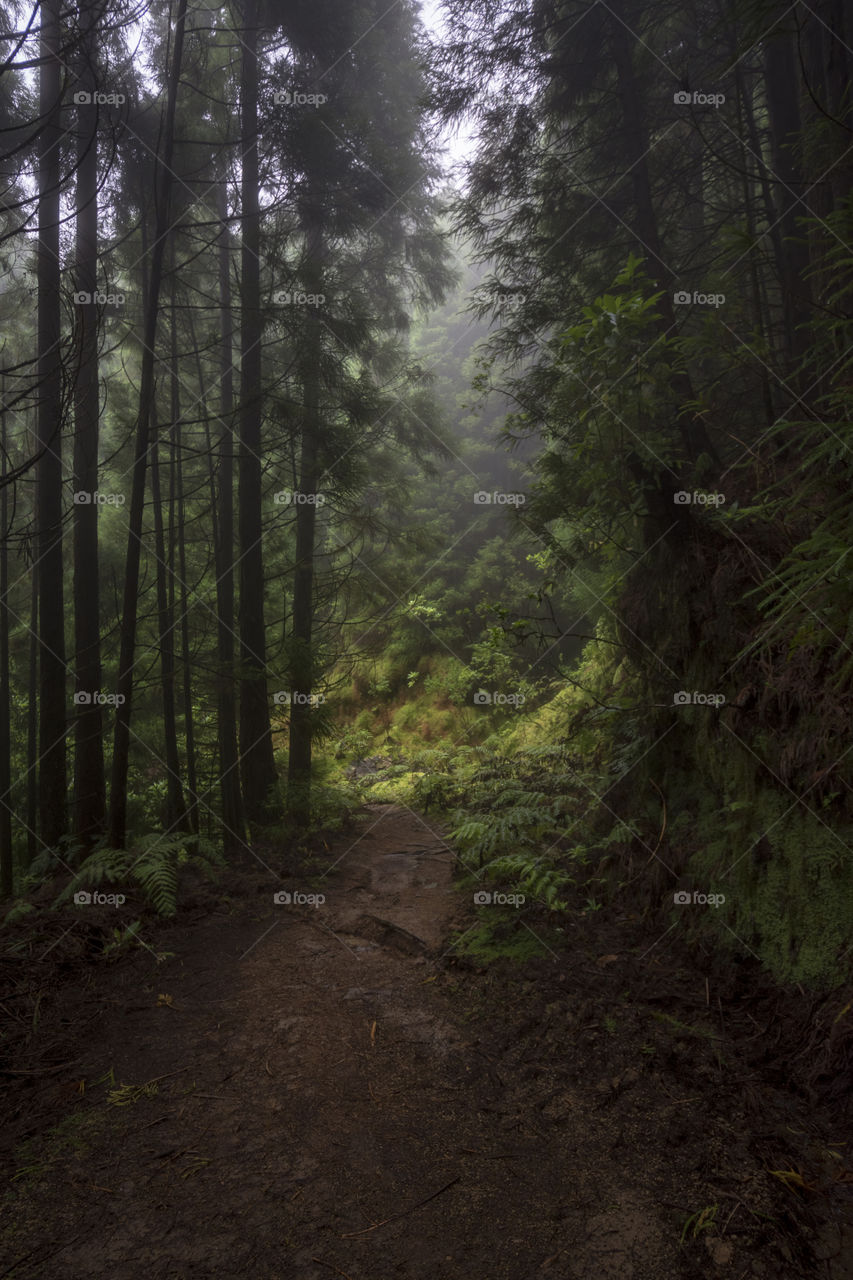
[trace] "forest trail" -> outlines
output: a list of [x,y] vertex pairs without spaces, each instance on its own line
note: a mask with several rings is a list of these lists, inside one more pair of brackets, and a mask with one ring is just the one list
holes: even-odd
[[[452,885],[453,855],[433,826],[401,807],[375,804],[353,834],[332,844],[321,906],[274,904],[268,872],[245,873],[240,890],[255,898],[207,911],[189,926],[171,925],[174,957],[157,964],[144,952],[101,972],[71,1017],[83,1025],[72,1070],[37,1083],[38,1097],[55,1105],[51,1127],[14,1152],[20,1174],[6,1220],[0,1276],[21,1280],[182,1280],[193,1277],[263,1280],[534,1280],[674,1280],[681,1277],[798,1277],[816,1274],[795,1257],[785,1235],[761,1222],[777,1192],[747,1153],[743,1117],[716,1114],[702,1052],[690,1044],[681,1090],[651,1070],[641,1030],[597,1044],[592,974],[607,988],[617,954],[590,961],[580,940],[569,967],[554,956],[542,984],[487,977],[449,963],[452,929],[472,923],[469,905]],[[685,1219],[715,1202],[722,1206],[701,1230],[678,1242]],[[840,1257],[822,1273],[834,1280],[851,1274]],[[616,1043],[625,1069],[611,1067]]]

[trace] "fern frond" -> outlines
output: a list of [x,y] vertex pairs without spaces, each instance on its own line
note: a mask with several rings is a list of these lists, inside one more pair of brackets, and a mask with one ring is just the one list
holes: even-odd
[[165,917],[175,916],[177,909],[177,887],[178,883],[177,860],[178,853],[174,849],[153,847],[134,864],[131,874],[141,886],[145,895],[159,914]]
[[71,900],[75,892],[82,888],[94,888],[106,882],[110,884],[120,883],[126,879],[132,855],[128,851],[108,848],[101,848],[92,852],[65,888],[56,898],[54,906],[59,906]]

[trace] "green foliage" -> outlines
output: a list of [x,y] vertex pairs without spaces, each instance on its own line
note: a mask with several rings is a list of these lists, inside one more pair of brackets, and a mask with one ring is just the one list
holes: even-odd
[[312,821],[310,830],[307,834],[320,831],[331,832],[343,829],[358,801],[357,791],[353,787],[346,785],[338,785],[321,779],[312,785]]
[[112,931],[112,940],[104,945],[104,956],[111,956],[119,954],[140,944],[138,934],[141,927],[141,921],[137,920],[123,928],[114,927]]
[[336,742],[334,748],[334,759],[345,759],[351,761],[356,761],[369,755],[372,741],[370,733],[367,729],[346,729],[342,736]]
[[[565,910],[566,904],[560,893],[575,880],[570,866],[574,860],[574,851],[566,845],[566,815],[572,801],[565,788],[573,785],[574,776],[565,769],[568,754],[558,748],[541,749],[531,748],[506,757],[494,752],[482,751],[476,768],[468,771],[465,783],[465,808],[456,811],[450,837],[458,848],[463,866],[481,873],[515,893],[522,893],[527,901],[555,911]],[[557,768],[543,769],[546,759]]]
[[106,883],[111,885],[125,883],[136,857],[128,850],[118,850],[107,848],[100,848],[92,852],[65,888],[61,892],[53,905],[60,906],[73,900],[74,893],[81,889],[97,888]]
[[450,939],[450,949],[479,963],[489,963],[501,960],[519,963],[547,954],[546,943],[507,914],[491,909],[489,913],[474,927]]
[[375,782],[365,778],[365,790],[366,798],[375,803],[397,803],[409,807],[414,807],[414,797],[413,790],[416,779],[412,774],[402,770],[397,776],[381,775]]
[[64,837],[57,850],[46,847],[42,848],[29,865],[22,881],[22,888],[29,890],[37,887],[46,877],[51,875],[61,868],[74,864],[84,850],[84,845]]
[[719,1205],[715,1204],[706,1207],[688,1217],[684,1224],[679,1243],[684,1244],[688,1231],[692,1232],[690,1237],[695,1240],[702,1231],[713,1230],[717,1229],[716,1217]]
[[432,695],[436,700],[440,698],[459,706],[470,705],[471,694],[476,687],[474,676],[470,667],[454,659],[438,671],[427,675],[424,682],[425,692]]
[[411,794],[413,805],[427,812],[443,813],[450,806],[458,801],[459,791],[459,779],[449,772],[428,772],[415,777]]
[[[630,884],[632,905],[641,901],[671,919],[673,883],[665,868],[688,874],[697,890],[724,892],[724,908],[674,917],[692,936],[711,938],[722,950],[743,951],[743,943],[782,981],[799,981],[821,989],[843,980],[850,957],[849,923],[853,916],[853,865],[844,854],[850,838],[826,819],[827,805],[796,805],[773,785],[755,752],[708,726],[677,735],[653,753],[655,721],[600,710],[574,688],[558,691],[550,703],[521,717],[490,745],[443,765],[448,775],[457,778],[465,804],[454,812],[451,836],[474,885],[486,879],[543,907],[565,910],[566,890],[573,884],[597,889],[587,899],[587,910],[596,910]],[[611,649],[591,645],[577,672],[601,692]],[[627,877],[625,869],[638,853],[637,871]],[[628,797],[630,819],[617,816]],[[662,863],[651,856],[660,848]]]
[[[823,679],[835,697],[853,693],[853,602],[850,595],[850,557],[853,552],[853,509],[849,500],[853,466],[853,392],[850,387],[853,370],[853,321],[850,316],[853,293],[853,252],[849,249],[853,227],[853,199],[851,195],[825,220],[811,225],[830,234],[823,268],[832,282],[826,293],[823,310],[812,326],[813,344],[804,363],[804,376],[811,382],[826,365],[832,372],[819,380],[824,391],[815,407],[815,419],[793,422],[785,416],[772,426],[767,439],[782,456],[791,455],[791,444],[796,439],[796,452],[778,476],[758,492],[753,503],[732,514],[732,522],[740,527],[758,519],[784,530],[788,547],[781,560],[752,592],[766,621],[764,633],[776,646],[784,636],[789,660],[804,650],[829,663]],[[763,642],[764,635],[751,639],[749,649]]]
[[535,902],[552,910],[563,911],[567,905],[559,896],[561,890],[576,881],[572,875],[553,865],[546,854],[535,860],[521,854],[510,854],[494,859],[489,868],[490,878],[499,882],[511,885],[513,890],[524,894],[526,902]]
[[[429,314],[409,315],[448,286],[421,110],[424,87],[413,6],[360,5],[355,15],[335,0],[334,22],[292,5],[261,38],[261,102],[272,85],[313,79],[317,54],[336,46],[321,110],[262,112],[261,349],[278,352],[257,389],[264,428],[262,520],[268,672],[283,688],[302,658],[328,701],[314,716],[313,831],[340,828],[361,798],[396,799],[438,815],[449,810],[464,865],[553,913],[565,909],[569,886],[583,881],[589,911],[627,887],[663,918],[674,877],[708,887],[727,877],[727,910],[682,919],[683,928],[754,952],[782,980],[832,983],[847,974],[852,913],[850,762],[842,748],[853,712],[852,508],[849,500],[853,449],[853,199],[846,193],[843,91],[820,63],[835,57],[833,31],[808,54],[827,99],[817,119],[805,73],[789,88],[805,124],[795,140],[762,76],[726,80],[731,120],[748,121],[795,175],[789,190],[821,189],[821,214],[796,237],[720,112],[678,112],[660,89],[660,50],[677,78],[713,85],[760,39],[756,5],[736,23],[716,4],[682,13],[635,6],[629,43],[617,13],[577,0],[531,6],[537,21],[497,22],[490,0],[461,2],[436,95],[445,114],[482,111],[481,152],[456,203],[463,289]],[[152,516],[164,513],[170,612],[186,584],[187,636],[175,629],[176,653],[194,677],[166,739],[184,765],[192,708],[201,793],[215,796],[218,690],[247,672],[218,670],[211,495],[226,476],[218,374],[223,356],[219,248],[236,268],[239,238],[220,236],[214,200],[183,201],[167,246],[175,331],[158,325],[155,360],[177,350],[183,414],[172,413],[170,380],[158,378],[153,417],[169,426],[158,459],[163,500],[144,503],[142,607],[135,642],[142,662],[135,692],[129,830],[173,829],[178,805],[166,782],[157,655],[168,656],[157,606]],[[123,336],[139,326],[150,185],[132,149],[118,178],[102,156],[103,189],[115,196],[115,237],[102,266],[128,292],[128,313],[99,319],[103,398],[100,485],[126,499],[140,354]],[[190,26],[173,170],[225,191],[239,42],[224,10]],[[175,914],[182,867],[214,868],[217,852],[194,837],[143,835],[128,852],[96,848],[57,901],[83,886],[133,884],[159,914]],[[7,228],[7,285],[0,307],[8,331],[9,463],[28,475],[27,362],[38,344],[25,315],[25,212]],[[13,776],[26,777],[26,643],[32,488],[23,487],[10,534],[11,574]],[[315,525],[313,599],[294,609],[295,506],[272,500],[314,453],[325,494]],[[102,584],[121,581],[125,513],[107,503],[99,520]],[[323,313],[271,303],[277,292],[311,285],[314,232],[323,244]],[[117,599],[103,591],[104,688],[116,677]],[[34,860],[23,888],[87,853],[68,841]],[[396,762],[379,777],[344,785],[347,761],[389,752]],[[726,709],[672,708],[676,686],[725,692]],[[726,485],[725,507],[682,506],[686,488]],[[689,286],[727,291],[725,314],[689,302]],[[473,702],[479,688],[515,692],[524,710]],[[513,925],[498,914],[472,938],[483,949]],[[164,66],[168,23],[153,14],[154,64]],[[785,267],[809,261],[811,292],[791,287]],[[164,85],[134,82],[144,119]],[[526,497],[515,511],[482,500],[494,489]],[[13,133],[26,96],[19,85],[7,104]],[[133,945],[137,923],[115,933],[108,951]],[[283,766],[286,713],[274,712],[274,735]],[[673,299],[666,262],[689,274]],[[293,634],[313,603],[312,640]],[[24,867],[27,837],[16,832],[15,860]],[[19,899],[6,921],[25,920],[30,905]],[[256,612],[241,591],[240,621]]]
[[178,874],[178,860],[181,854],[185,854],[185,837],[175,836],[159,838],[155,835],[144,838],[140,843],[141,852],[131,866],[130,873],[141,886],[146,898],[161,916],[173,916],[177,910]]
[[766,785],[761,785],[749,807],[727,812],[722,830],[718,814],[707,813],[699,829],[701,844],[694,858],[697,876],[717,876],[733,862],[733,850],[738,856],[726,887],[729,927],[746,940],[781,981],[806,983],[820,989],[846,980],[851,952],[850,921],[853,917],[853,869],[848,853],[851,832],[828,825],[822,817]]
[[3,921],[4,925],[10,925],[18,923],[26,918],[36,910],[33,904],[26,900],[21,899],[14,902],[12,906],[6,914]]
[[177,910],[180,867],[193,866],[207,876],[224,865],[224,858],[216,846],[185,833],[167,835],[151,833],[139,839],[133,849],[121,850],[102,848],[93,851],[54,902],[57,907],[71,902],[77,890],[97,888],[104,884],[127,885],[133,881],[139,886],[146,901],[163,917],[173,917]]
[[[548,394],[540,408],[546,445],[535,461],[539,479],[525,514],[533,520],[546,548],[539,561],[551,590],[568,567],[575,571],[574,583],[581,599],[594,581],[593,600],[605,598],[627,569],[641,544],[641,524],[649,514],[649,496],[662,472],[677,473],[683,465],[683,447],[674,426],[677,406],[671,385],[683,362],[676,341],[660,335],[659,293],[654,291],[640,259],[632,255],[614,280],[611,289],[581,308],[578,321],[545,346],[543,358],[549,362]],[[507,431],[522,427],[525,414],[508,418]]]

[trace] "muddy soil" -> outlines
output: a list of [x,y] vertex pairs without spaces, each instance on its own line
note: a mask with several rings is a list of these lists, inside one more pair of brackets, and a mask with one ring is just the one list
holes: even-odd
[[172,924],[146,918],[143,947],[106,961],[95,946],[96,927],[70,912],[47,956],[19,949],[5,957],[4,1166],[9,1171],[0,1241],[0,1276],[21,1280],[187,1280],[200,1277],[312,1280],[682,1280],[695,1277],[848,1280],[853,1276],[853,1211],[847,1134],[834,1127],[841,1113],[815,1106],[756,1064],[755,1050],[705,977],[626,918],[576,916],[563,948],[526,963],[479,966],[460,957],[455,938],[475,921],[471,899],[453,887],[454,855],[436,824],[393,805],[375,805],[352,833],[323,847],[324,872],[303,880],[269,849],[214,890],[201,883]]

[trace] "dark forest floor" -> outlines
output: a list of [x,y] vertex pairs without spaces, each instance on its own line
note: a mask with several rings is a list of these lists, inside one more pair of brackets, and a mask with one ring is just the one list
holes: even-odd
[[[787,1071],[784,1003],[739,977],[713,982],[672,943],[612,910],[575,915],[564,954],[482,968],[456,954],[450,935],[475,921],[470,899],[452,888],[453,859],[434,824],[388,804],[371,808],[354,833],[331,841],[323,906],[279,906],[271,898],[281,884],[281,855],[264,849],[260,863],[229,870],[218,887],[197,883],[172,923],[146,917],[142,947],[108,961],[100,953],[106,916],[50,915],[28,948],[3,953],[3,1162],[8,1171],[0,1246],[0,1277],[28,1280],[230,1277],[257,1280],[670,1280],[705,1277],[847,1280],[853,1276],[853,1147],[843,1125],[844,1095],[808,1098]],[[319,889],[285,873],[284,887]]]

